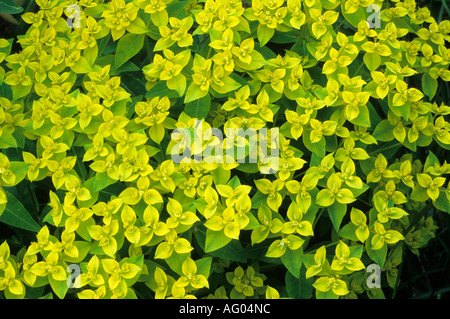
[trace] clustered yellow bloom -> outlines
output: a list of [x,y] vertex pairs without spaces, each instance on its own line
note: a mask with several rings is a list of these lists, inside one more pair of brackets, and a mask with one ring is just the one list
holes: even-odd
[[[434,100],[439,83],[450,80],[449,20],[438,23],[425,8],[417,8],[412,0],[396,1],[380,10],[380,27],[372,28],[367,21],[369,6],[386,2],[371,0],[257,0],[246,3],[237,0],[175,1],[170,0],[92,1],[35,0],[39,10],[22,14],[30,28],[15,41],[20,48],[12,52],[12,40],[0,39],[0,216],[16,198],[7,189],[23,182],[48,182],[51,188],[35,240],[12,257],[6,240],[0,246],[0,289],[7,298],[24,298],[28,288],[49,285],[60,299],[69,294],[67,266],[80,264],[81,274],[74,282],[78,298],[138,298],[133,286],[142,284],[153,298],[196,298],[196,291],[212,287],[210,273],[231,266],[227,262],[260,262],[277,258],[291,277],[305,279],[316,277],[310,284],[317,298],[356,297],[366,291],[364,257],[391,270],[399,265],[397,252],[402,242],[415,252],[433,237],[435,227],[431,217],[412,229],[407,226],[427,204],[450,213],[450,166],[431,152],[441,148],[450,150],[450,107]],[[222,143],[224,151],[248,140],[227,135],[220,141],[209,132],[216,126],[224,130],[279,128],[279,142],[268,146],[279,149],[279,167],[270,174],[260,175],[262,168],[273,168],[262,154],[256,163],[241,163],[251,155],[248,149],[242,157],[220,162],[201,161],[175,162],[169,152],[183,137],[169,132],[179,127],[204,137],[204,141],[183,144],[183,149],[194,149],[193,157]],[[278,290],[263,283],[267,275],[239,267],[226,274],[231,298],[256,296],[279,297]],[[329,245],[310,246],[310,240],[323,235],[315,227],[327,213],[334,241]],[[68,3],[78,5],[80,27],[69,28],[65,18]],[[434,145],[425,159],[414,156],[416,150]],[[227,297],[226,287],[221,287],[208,297]],[[212,153],[211,158],[223,159],[223,154]],[[402,146],[402,158],[394,158]],[[391,277],[387,278],[391,287],[396,283]]]

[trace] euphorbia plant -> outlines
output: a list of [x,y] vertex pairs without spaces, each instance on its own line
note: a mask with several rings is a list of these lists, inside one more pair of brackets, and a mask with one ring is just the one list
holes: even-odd
[[[237,1],[107,0],[36,0],[36,9],[20,15],[29,28],[16,38],[0,39],[0,225],[2,230],[0,250],[0,297],[13,298],[369,298],[387,296],[398,286],[397,270],[405,253],[419,253],[434,235],[436,214],[450,214],[450,168],[445,157],[450,149],[450,108],[439,96],[439,89],[450,80],[449,20],[437,21],[427,8],[419,8],[414,1],[278,0]],[[379,286],[368,285],[366,268],[374,263],[388,278]],[[249,132],[271,129],[270,135],[260,136],[270,152],[254,151],[254,136]],[[178,162],[177,152],[190,155]],[[65,271],[79,267],[79,275]],[[228,153],[236,147],[243,152]]]

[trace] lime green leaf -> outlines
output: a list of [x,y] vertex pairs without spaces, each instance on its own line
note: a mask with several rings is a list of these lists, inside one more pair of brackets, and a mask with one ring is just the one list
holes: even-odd
[[182,19],[186,17],[186,12],[185,8],[189,1],[175,1],[168,4],[166,10],[169,16],[170,17],[174,17],[181,20]]
[[387,247],[386,243],[381,249],[375,250],[371,249],[371,238],[370,238],[365,242],[365,246],[367,254],[370,258],[372,260],[382,269],[386,260],[387,252]]
[[257,35],[260,45],[263,46],[272,38],[275,32],[275,29],[270,28],[265,25],[261,24],[259,24],[257,30]]
[[370,71],[374,71],[380,66],[381,62],[381,58],[378,53],[374,52],[370,53],[371,52],[366,52],[363,58],[365,64]]
[[80,57],[80,58],[71,68],[72,71],[78,74],[83,74],[88,73],[92,71],[91,65],[90,65],[88,60],[83,56]]
[[87,183],[86,181],[85,185],[91,192],[97,192],[116,182],[117,181],[113,179],[105,172],[99,172],[101,173],[96,173],[94,178],[93,176],[92,187],[92,188],[87,186],[92,184],[90,184],[86,185]]
[[52,276],[48,276],[50,285],[53,291],[60,299],[64,299],[65,296],[69,288],[69,286],[65,280],[60,281],[58,280],[53,279]]
[[213,177],[213,180],[216,185],[220,185],[225,184],[229,181],[231,175],[231,171],[225,169],[220,165],[213,171],[211,173]]
[[[141,268],[143,267],[144,255],[141,254],[141,255],[131,257],[124,260],[123,261],[137,266]],[[131,278],[127,278],[126,281],[128,287],[130,287],[135,283],[136,283],[139,278],[141,271],[139,271]]]
[[325,157],[326,147],[326,141],[323,137],[319,142],[315,143],[311,143],[311,131],[309,130],[304,130],[302,137],[303,142],[306,148],[316,155],[320,158],[321,158]]
[[74,241],[73,244],[78,250],[78,257],[74,258],[67,256],[63,257],[66,262],[74,263],[78,263],[82,261],[84,261],[83,260],[89,252],[90,249],[92,245],[90,242],[82,241]]
[[151,139],[157,143],[160,143],[164,137],[165,133],[165,129],[163,125],[161,124],[156,124],[149,128],[149,135]]
[[202,90],[199,86],[194,83],[191,83],[186,92],[185,98],[184,102],[187,103],[197,100],[208,95],[208,91]]
[[219,231],[213,231],[209,229],[207,229],[206,233],[205,248],[205,252],[209,253],[217,250],[223,247],[228,244],[231,240],[231,238],[230,238],[225,235],[223,230]]
[[303,253],[303,249],[300,248],[295,250],[287,249],[285,253],[281,256],[281,260],[283,264],[288,270],[295,278],[300,278],[300,269],[302,265],[302,261],[301,261]]
[[355,118],[350,121],[352,123],[359,126],[366,127],[371,127],[371,124],[369,110],[367,106],[365,105],[361,105],[363,106],[359,106],[359,115]]
[[195,263],[197,267],[197,275],[202,275],[208,278],[211,270],[212,258],[210,257],[205,257],[195,261]]
[[357,28],[359,23],[364,20],[366,20],[366,17],[365,8],[361,7],[358,7],[358,10],[349,14],[344,10],[342,10],[342,14],[347,22],[349,22],[353,27]]
[[3,131],[1,135],[0,136],[0,148],[3,149],[12,148],[16,148],[17,146],[17,142],[13,135],[6,131]]

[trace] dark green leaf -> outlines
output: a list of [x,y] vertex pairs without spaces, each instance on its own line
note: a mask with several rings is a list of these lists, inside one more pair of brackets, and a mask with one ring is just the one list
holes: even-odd
[[57,295],[59,299],[64,299],[65,296],[69,288],[69,286],[65,280],[60,281],[56,280],[55,281],[51,275],[49,277],[48,275],[50,285],[52,288],[53,292]]
[[0,221],[11,226],[30,231],[37,232],[42,228],[32,217],[19,200],[7,191],[6,192],[7,198],[7,202],[6,207],[4,211],[0,217]]
[[286,251],[281,258],[281,260],[283,264],[294,277],[299,278],[300,274],[300,270],[302,263],[303,248],[300,248],[296,250],[286,249]]
[[422,85],[423,93],[428,96],[429,100],[433,99],[433,98],[437,91],[438,87],[438,82],[436,79],[432,78],[428,72],[427,72],[423,74],[422,79]]
[[382,120],[377,126],[372,134],[374,138],[378,141],[386,142],[389,141],[393,140],[395,138],[393,134],[394,125],[393,127],[388,120]]
[[347,206],[346,204],[342,204],[338,202],[335,202],[334,204],[329,207],[328,208],[328,213],[331,220],[336,231],[339,231],[340,226],[343,219],[345,215],[347,210]]
[[298,278],[294,277],[290,272],[286,272],[285,278],[287,294],[288,294],[289,298],[296,299],[309,299],[312,297],[313,287],[312,285],[315,279],[311,278],[306,279],[305,274],[306,274],[306,270],[305,266],[300,268],[300,273]]
[[148,90],[145,96],[147,98],[161,97],[166,96],[169,98],[178,98],[179,96],[177,92],[177,91],[169,89],[166,84],[165,81],[160,81]]
[[225,246],[229,243],[230,243],[231,239],[224,234],[223,230],[221,231],[214,231],[207,229],[206,233],[205,246],[205,252],[210,253],[215,251]]
[[186,103],[185,106],[185,113],[192,118],[203,119],[208,115],[211,105],[211,97],[208,93],[207,95],[201,98],[191,102]]
[[366,241],[366,246],[365,244],[366,251],[371,260],[372,260],[382,269],[386,260],[387,252],[387,244],[386,244],[381,248],[377,250],[373,250],[372,251],[370,242],[372,237],[369,237]]

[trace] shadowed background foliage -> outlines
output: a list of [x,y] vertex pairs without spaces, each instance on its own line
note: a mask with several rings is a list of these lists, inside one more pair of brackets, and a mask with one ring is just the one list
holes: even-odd
[[[398,270],[400,278],[398,287],[386,298],[424,298],[437,299],[450,297],[450,229],[450,215],[445,213],[433,214],[438,227],[435,238],[431,239],[427,247],[420,249],[420,256],[411,251],[404,255],[404,261]],[[12,14],[0,13],[0,38],[10,39],[25,33],[27,26],[21,18],[21,14],[36,10],[35,0],[16,0],[17,4],[24,9],[21,13]],[[26,198],[26,202],[22,203],[29,212],[35,212],[37,218],[48,202],[48,191],[42,191],[53,186],[45,180],[37,183],[23,183],[18,188],[21,193],[21,198]],[[428,7],[438,23],[443,20],[450,18],[450,0],[417,0],[417,5],[421,7]],[[26,243],[35,238],[33,233],[16,231],[12,228],[0,223],[0,242],[7,238],[14,238],[11,249],[19,249],[20,243]],[[443,82],[436,94],[436,102],[443,102],[447,104],[450,100],[450,89],[449,82]],[[443,150],[432,150],[442,162],[450,157],[449,151]],[[21,48],[15,42],[12,51],[16,51]],[[14,157],[14,150],[8,150],[8,157]],[[423,158],[427,157],[425,151],[419,148],[418,152],[423,151]],[[146,90],[138,87],[132,89],[141,90]],[[274,50],[284,50],[281,48],[274,48]],[[149,61],[142,61],[143,65]]]

